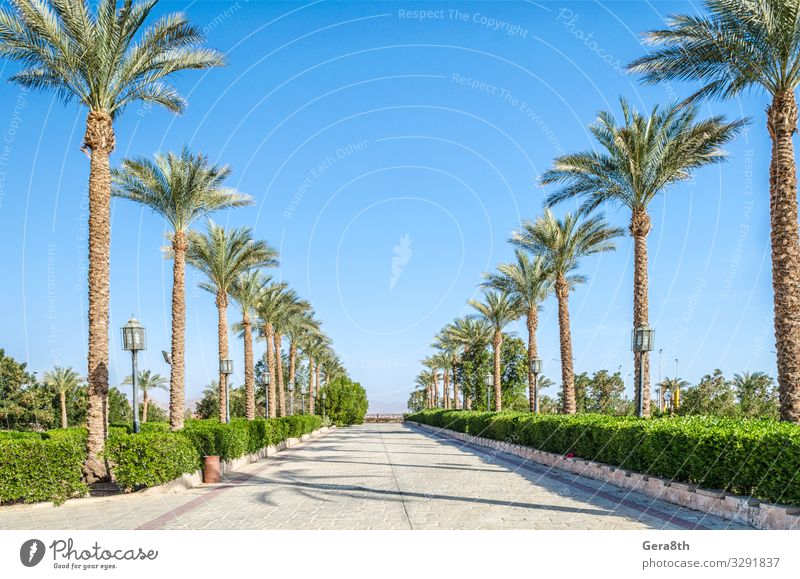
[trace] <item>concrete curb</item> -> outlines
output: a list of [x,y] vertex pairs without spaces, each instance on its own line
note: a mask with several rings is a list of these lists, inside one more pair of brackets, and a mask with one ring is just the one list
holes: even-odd
[[[197,487],[206,487],[211,488],[217,485],[202,483],[202,469],[192,473],[188,473],[163,484],[133,492],[94,497],[80,497],[66,500],[64,504],[72,504],[76,502],[101,501],[113,500],[121,497],[138,496],[153,496],[173,493]],[[330,427],[323,427],[299,438],[291,438],[274,445],[266,447],[257,453],[249,454],[230,461],[221,461],[221,474],[223,475],[247,465],[267,458],[287,448],[295,446],[336,428],[334,425]],[[46,501],[27,504],[0,505],[0,513],[16,510],[43,508],[55,508],[52,502]]]
[[642,493],[650,497],[760,529],[777,530],[800,530],[800,507],[767,503],[752,497],[735,495],[719,490],[700,488],[696,485],[673,481],[624,469],[593,461],[546,452],[520,445],[476,436],[447,429],[411,422],[413,426],[445,436],[552,467]]

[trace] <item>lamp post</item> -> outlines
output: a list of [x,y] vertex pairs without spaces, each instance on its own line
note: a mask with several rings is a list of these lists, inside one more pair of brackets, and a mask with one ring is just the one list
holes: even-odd
[[300,389],[301,405],[301,414],[304,415],[305,413],[305,396],[306,394],[305,387],[301,385]]
[[490,400],[490,395],[491,389],[494,383],[493,375],[487,374],[485,378],[484,382],[486,386],[487,406],[487,412],[491,411]]
[[324,420],[326,417],[326,407],[325,403],[326,399],[326,395],[324,391],[323,391],[321,395],[322,411],[322,415]]
[[647,325],[643,325],[634,329],[632,333],[632,351],[638,355],[639,371],[639,382],[637,386],[638,397],[637,416],[644,417],[644,402],[643,398],[644,390],[644,353],[652,351],[654,344],[654,330]]
[[132,316],[126,325],[122,327],[122,334],[123,348],[131,352],[132,362],[132,388],[133,410],[133,429],[134,433],[140,432],[139,414],[137,392],[137,352],[146,349],[146,341],[145,328]]
[[225,383],[224,386],[225,400],[226,414],[226,423],[230,423],[230,412],[229,389],[229,382],[228,378],[233,372],[233,360],[229,359],[222,359],[220,362],[220,374],[224,376]]
[[288,384],[288,388],[289,392],[290,400],[289,414],[290,416],[294,414],[294,403],[293,399],[294,385],[294,381],[295,380],[291,379]]
[[530,370],[534,378],[532,386],[531,399],[533,413],[538,414],[539,412],[538,387],[538,376],[541,372],[542,368],[542,360],[538,357],[531,360],[530,365]]
[[271,381],[270,374],[267,369],[264,376],[265,392],[265,419],[269,418],[269,388]]

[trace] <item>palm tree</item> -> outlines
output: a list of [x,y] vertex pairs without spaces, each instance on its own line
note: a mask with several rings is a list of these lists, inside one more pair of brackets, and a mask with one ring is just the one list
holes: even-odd
[[192,223],[216,210],[247,205],[253,203],[251,198],[223,185],[231,171],[229,167],[209,164],[207,156],[191,154],[186,147],[180,153],[156,154],[153,161],[145,158],[123,160],[121,168],[112,171],[114,182],[114,195],[134,201],[148,207],[166,219],[173,231],[171,238],[171,253],[173,260],[171,362],[170,367],[170,426],[173,431],[183,428],[185,379],[185,260],[187,245],[186,233]]
[[573,362],[568,300],[570,291],[588,279],[584,276],[574,273],[582,258],[616,249],[614,239],[624,234],[622,229],[609,227],[602,216],[588,216],[583,219],[578,215],[568,213],[560,220],[547,208],[544,214],[534,222],[524,220],[520,229],[512,234],[511,242],[520,247],[545,258],[545,266],[552,276],[555,294],[557,299],[560,337],[563,401],[563,411],[570,414],[575,413],[576,409]]
[[[546,203],[550,206],[576,197],[585,199],[583,208],[587,213],[606,201],[627,207],[631,212],[629,231],[634,241],[634,275],[633,328],[648,325],[648,303],[647,238],[652,226],[647,207],[657,196],[680,182],[690,178],[694,170],[723,161],[726,155],[721,147],[736,136],[745,121],[726,123],[724,117],[718,116],[697,122],[698,109],[696,105],[682,106],[675,104],[662,110],[656,105],[648,117],[638,113],[624,99],[620,99],[623,121],[619,126],[610,112],[601,111],[597,123],[589,128],[601,147],[601,151],[585,151],[559,157],[541,179],[543,184],[560,184],[562,188],[548,196]],[[649,416],[650,396],[649,358],[646,352],[635,352],[634,357],[634,384],[642,384],[644,416]],[[636,407],[639,407],[637,387]],[[643,366],[644,372],[640,379],[640,370]]]
[[262,298],[268,279],[260,270],[250,270],[240,274],[234,281],[229,291],[230,295],[239,306],[242,316],[240,325],[244,346],[244,375],[245,397],[245,415],[248,420],[253,420],[255,416],[255,372],[253,352],[252,323],[251,315]]
[[267,342],[264,358],[268,371],[269,378],[268,397],[269,417],[277,417],[277,398],[276,393],[277,379],[274,344],[274,322],[280,316],[280,311],[283,306],[283,296],[285,292],[290,291],[285,283],[271,284],[266,288],[260,301],[256,306],[258,335]]
[[501,390],[501,368],[500,359],[503,340],[503,328],[520,317],[522,305],[518,300],[506,292],[498,291],[487,291],[484,295],[485,302],[470,300],[469,304],[492,326],[493,332],[492,342],[494,361],[494,372],[493,376],[495,409],[498,412],[502,410]]
[[673,15],[666,30],[649,31],[645,39],[655,49],[629,66],[632,71],[643,73],[645,82],[653,83],[668,80],[699,80],[703,85],[691,98],[707,97],[733,98],[746,89],[760,88],[769,95],[771,102],[767,110],[767,126],[772,142],[772,157],[770,169],[770,215],[774,301],[774,314],[781,420],[800,422],[800,309],[797,302],[797,289],[800,285],[800,240],[798,230],[798,209],[796,164],[792,138],[797,129],[798,109],[795,92],[800,82],[800,3],[783,0],[705,0],[709,16]]
[[450,383],[450,371],[452,367],[451,357],[447,352],[440,350],[433,354],[430,358],[433,365],[442,372],[442,380],[443,384],[442,389],[442,407],[445,409],[449,409],[451,400],[449,387]]
[[458,360],[459,351],[461,346],[453,332],[453,325],[447,324],[436,337],[433,345],[448,361],[448,366],[452,375],[453,389],[453,406],[456,410],[460,408],[459,391],[456,376],[456,368]]
[[426,408],[433,408],[434,405],[433,400],[433,393],[431,384],[432,384],[434,380],[432,375],[432,371],[426,370],[419,373],[415,379],[416,384],[425,390]]
[[552,290],[553,285],[551,277],[545,266],[544,257],[537,255],[531,259],[522,249],[516,249],[515,254],[517,262],[497,265],[497,273],[484,273],[485,280],[484,285],[507,293],[519,302],[525,308],[526,326],[528,333],[528,366],[529,400],[530,412],[539,411],[536,407],[537,393],[536,377],[531,370],[531,363],[538,356],[536,334],[538,323],[538,313],[542,303]]
[[73,369],[56,366],[53,370],[45,373],[43,377],[46,385],[52,388],[59,394],[59,398],[61,414],[61,428],[68,428],[66,399],[67,395],[79,385],[81,379]]
[[[245,272],[257,268],[277,266],[277,251],[263,241],[253,240],[250,228],[242,228],[227,230],[209,220],[206,235],[191,230],[188,235],[187,261],[207,276],[207,281],[197,284],[203,289],[215,295],[215,301],[218,311],[218,347],[220,361],[228,358],[228,332],[227,317],[228,295],[236,279]],[[225,395],[226,391],[226,375],[219,373],[220,422],[224,422],[226,417]]]
[[135,4],[128,0],[117,10],[117,0],[101,0],[94,14],[88,0],[9,0],[0,10],[0,57],[24,65],[10,80],[25,87],[52,91],[65,101],[76,100],[88,109],[83,145],[90,153],[90,171],[88,192],[89,226],[88,311],[89,315],[87,413],[88,439],[84,474],[88,483],[108,478],[108,468],[101,454],[105,444],[105,400],[108,390],[108,352],[111,154],[115,146],[114,121],[126,106],[139,102],[158,104],[177,114],[185,108],[185,102],[174,88],[165,82],[171,74],[188,69],[204,69],[223,64],[219,53],[199,47],[203,39],[202,30],[190,24],[182,14],[165,15],[149,28],[141,29],[157,0],[148,0]]
[[[153,374],[148,370],[143,370],[138,372],[137,379],[137,386],[142,392],[142,415],[141,419],[142,423],[146,423],[147,419],[149,399],[149,391],[154,388],[165,390],[167,389],[167,379],[158,374]],[[123,384],[132,384],[132,376],[128,375],[123,381]]]
[[[493,336],[493,331],[491,325],[483,318],[474,318],[468,316],[456,319],[450,324],[449,331],[452,340],[461,347],[461,356],[467,349],[474,348],[485,349],[491,341]],[[472,403],[472,398],[468,396],[466,391],[467,385],[461,384],[465,391],[465,406],[467,410],[471,409]],[[473,392],[472,395],[477,395],[477,392]]]
[[[282,350],[282,339],[284,334],[288,329],[294,316],[306,311],[311,306],[306,302],[300,299],[294,290],[287,289],[279,294],[279,299],[272,323],[274,328],[273,341],[277,377],[278,399],[278,411],[281,416],[285,416],[290,413],[287,412],[286,395],[284,385],[284,380]],[[290,372],[294,369],[290,367]]]
[[685,380],[675,377],[677,378],[666,378],[661,381],[661,392],[664,393],[670,390],[672,398],[672,408],[675,409],[679,407],[681,390],[687,388],[690,384]]
[[438,384],[439,366],[440,360],[433,356],[429,356],[422,360],[422,364],[428,369],[428,373],[425,374],[430,378],[431,398],[431,407],[434,408],[439,406],[439,393]]

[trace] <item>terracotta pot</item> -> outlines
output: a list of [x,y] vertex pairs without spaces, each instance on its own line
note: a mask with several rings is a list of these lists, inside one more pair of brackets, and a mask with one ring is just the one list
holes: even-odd
[[203,483],[219,483],[221,474],[220,469],[220,456],[204,456],[203,473]]

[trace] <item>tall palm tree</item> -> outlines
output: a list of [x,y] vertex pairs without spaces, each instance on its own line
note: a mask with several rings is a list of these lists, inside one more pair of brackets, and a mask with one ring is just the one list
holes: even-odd
[[255,372],[253,350],[252,323],[252,314],[262,298],[269,279],[259,270],[255,269],[241,273],[234,281],[229,291],[230,295],[240,308],[242,317],[240,325],[244,346],[244,375],[245,397],[245,415],[248,420],[253,420],[255,416]]
[[[589,211],[606,202],[627,207],[631,212],[629,231],[634,241],[633,328],[648,325],[648,274],[647,237],[652,227],[648,206],[659,194],[690,178],[694,170],[723,161],[726,155],[721,147],[734,138],[745,122],[726,123],[720,115],[699,122],[697,105],[682,106],[675,104],[662,109],[656,106],[647,117],[634,110],[624,99],[620,99],[623,123],[618,124],[610,112],[600,111],[598,120],[590,129],[600,146],[600,151],[589,150],[556,158],[552,168],[542,176],[542,184],[558,184],[564,186],[547,197],[548,206],[576,197],[584,199],[584,210]],[[644,416],[649,416],[650,396],[649,358],[646,352],[635,352],[634,357],[634,384],[642,384]],[[636,388],[636,408],[640,407]],[[640,378],[641,367],[645,370]]]
[[[478,348],[485,349],[491,342],[493,335],[493,331],[491,326],[484,318],[474,318],[469,316],[456,319],[450,324],[449,333],[453,341],[461,346],[461,356],[467,349],[474,348]],[[467,392],[467,384],[461,384],[465,391],[465,406],[467,410],[471,409],[472,403],[472,399]],[[477,391],[471,393],[477,396]]]
[[[149,370],[140,370],[137,376],[137,388],[142,391],[142,413],[141,420],[143,424],[147,422],[149,398],[149,391],[155,388],[167,390],[167,379],[156,373],[154,374]],[[132,378],[130,374],[123,380],[123,384],[132,384]]]
[[469,300],[469,304],[478,311],[479,315],[489,322],[493,331],[492,343],[494,362],[494,370],[493,374],[495,411],[502,411],[501,388],[501,365],[500,361],[503,338],[503,328],[520,317],[522,310],[522,303],[506,292],[498,291],[487,291],[484,295],[484,301]]
[[453,328],[452,324],[447,324],[436,336],[433,345],[440,353],[448,359],[448,366],[452,376],[453,390],[453,406],[456,410],[460,408],[459,392],[456,375],[456,368],[458,361],[459,353],[461,346],[453,332]]
[[442,380],[442,407],[445,409],[449,409],[451,405],[450,390],[450,371],[452,368],[452,363],[451,356],[446,352],[442,350],[439,350],[430,357],[432,362],[437,369],[441,370]]
[[[318,327],[318,323],[314,319],[310,304],[305,301],[305,309],[293,311],[286,321],[285,328],[286,335],[289,340],[289,381],[293,384],[297,383],[296,379],[298,348],[310,342],[306,342],[306,334],[312,331],[312,327]],[[309,370],[309,391],[312,387],[312,377],[313,371],[312,366],[313,362],[310,359]]]
[[415,383],[425,390],[426,408],[433,408],[434,405],[433,400],[433,393],[431,385],[433,381],[432,371],[426,370],[419,373],[415,379]]
[[[263,241],[253,240],[250,228],[241,228],[227,230],[209,220],[206,235],[192,230],[188,234],[187,261],[206,276],[208,280],[197,284],[203,289],[215,295],[215,301],[218,311],[218,349],[220,361],[228,358],[228,332],[227,317],[228,295],[236,279],[242,274],[253,269],[277,266],[277,251]],[[226,417],[226,375],[219,373],[220,422],[224,422]]]
[[653,48],[649,54],[632,63],[629,69],[643,74],[645,82],[654,83],[666,80],[698,80],[704,85],[690,98],[707,97],[731,98],[748,89],[759,88],[766,92],[771,100],[767,113],[767,126],[772,142],[772,157],[770,169],[770,217],[775,329],[781,420],[800,422],[800,306],[797,301],[797,292],[800,285],[800,236],[798,228],[797,172],[792,138],[797,129],[798,109],[795,92],[800,82],[800,3],[784,0],[706,0],[708,16],[678,15],[672,17],[667,29],[650,31],[645,39]]
[[530,258],[525,251],[519,249],[515,250],[516,263],[505,263],[497,266],[497,273],[484,273],[485,280],[484,285],[507,293],[519,302],[525,308],[526,326],[528,333],[528,361],[529,407],[531,412],[536,411],[537,390],[536,377],[531,370],[531,363],[538,355],[536,335],[538,324],[538,313],[542,303],[552,290],[553,285],[551,276],[546,267],[544,258],[539,255]]
[[277,377],[274,344],[274,322],[280,316],[280,311],[283,306],[283,294],[289,290],[286,282],[272,284],[266,288],[260,301],[256,306],[258,335],[267,342],[264,357],[264,361],[267,367],[269,377],[268,398],[269,417],[273,418],[277,416]]
[[153,160],[142,158],[124,160],[121,167],[112,171],[114,182],[113,195],[131,200],[148,207],[167,221],[172,229],[170,253],[173,259],[172,321],[170,377],[170,427],[174,430],[182,429],[184,418],[185,364],[185,260],[187,245],[186,232],[193,223],[216,210],[247,205],[253,203],[251,198],[223,185],[231,171],[229,167],[210,164],[205,155],[193,155],[186,147],[180,153],[156,154]]
[[512,234],[511,242],[537,255],[542,255],[545,259],[545,265],[552,277],[558,305],[563,397],[563,412],[571,414],[576,412],[573,360],[568,300],[570,291],[587,280],[585,276],[575,273],[582,258],[616,249],[614,239],[623,235],[623,229],[610,227],[602,216],[588,216],[582,219],[580,215],[568,213],[560,220],[547,208],[544,214],[535,221],[523,221],[520,229]]
[[431,391],[431,407],[434,408],[439,406],[439,391],[438,387],[439,365],[440,361],[434,356],[429,356],[422,360],[422,364],[428,369],[427,375],[431,381],[430,383]]
[[283,335],[288,329],[294,316],[305,311],[310,307],[308,303],[300,299],[295,290],[287,289],[279,294],[279,301],[272,324],[274,328],[273,341],[277,378],[278,400],[278,413],[282,416],[289,414],[287,409],[283,367],[282,346]]
[[61,413],[61,428],[68,428],[66,397],[72,391],[79,385],[81,379],[77,373],[71,368],[67,368],[56,366],[53,370],[45,373],[43,377],[46,385],[52,388],[58,393]]
[[200,47],[203,40],[202,30],[190,24],[182,13],[166,15],[147,28],[142,28],[157,0],[125,1],[118,10],[116,0],[100,0],[94,12],[89,0],[9,0],[0,10],[0,57],[23,65],[9,80],[26,87],[54,92],[65,101],[76,100],[89,110],[82,146],[91,153],[88,194],[89,222],[88,314],[89,318],[87,412],[88,439],[84,475],[89,483],[108,477],[108,468],[101,456],[105,443],[105,400],[108,390],[108,346],[111,176],[110,155],[115,147],[114,121],[128,105],[138,102],[160,105],[178,114],[186,105],[176,89],[165,82],[174,73],[188,69],[204,69],[223,64],[220,54]]

